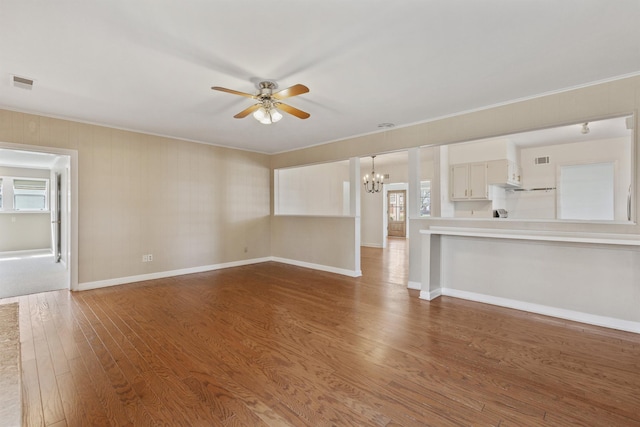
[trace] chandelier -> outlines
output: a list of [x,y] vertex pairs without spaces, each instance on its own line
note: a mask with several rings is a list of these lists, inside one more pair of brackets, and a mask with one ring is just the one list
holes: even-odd
[[376,174],[375,171],[374,160],[376,156],[372,156],[372,166],[371,179],[368,174],[363,177],[364,185],[365,189],[367,193],[374,193],[382,191],[384,177],[380,174]]

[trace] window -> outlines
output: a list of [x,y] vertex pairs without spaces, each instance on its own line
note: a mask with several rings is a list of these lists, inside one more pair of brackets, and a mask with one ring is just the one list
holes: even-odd
[[431,212],[431,190],[430,181],[421,181],[420,194],[420,217],[430,216]]
[[47,210],[47,180],[18,179],[13,179],[14,205],[14,210]]

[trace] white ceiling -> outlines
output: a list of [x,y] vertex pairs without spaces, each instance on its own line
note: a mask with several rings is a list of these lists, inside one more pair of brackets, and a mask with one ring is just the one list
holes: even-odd
[[[146,0],[113,0],[98,2],[1,0],[0,5],[0,107],[266,153],[276,153],[378,131],[378,123],[389,122],[401,126],[520,99],[640,73],[640,0],[356,0],[188,1]],[[312,114],[306,121],[287,115],[279,123],[265,127],[252,118],[234,119],[233,115],[251,105],[253,100],[210,90],[213,85],[254,93],[258,82],[267,79],[275,80],[281,89],[299,83],[309,86],[310,92],[288,100],[289,104]],[[32,90],[18,89],[11,84],[12,74],[36,80]]]

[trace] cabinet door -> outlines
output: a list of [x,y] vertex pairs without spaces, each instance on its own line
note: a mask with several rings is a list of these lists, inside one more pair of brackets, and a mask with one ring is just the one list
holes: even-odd
[[487,162],[487,184],[492,185],[504,185],[508,180],[508,176],[510,172],[508,169],[508,160],[494,160]]
[[455,165],[451,167],[450,183],[450,187],[451,199],[468,199],[469,172],[469,168],[467,164],[461,165]]
[[512,185],[519,186],[521,183],[521,174],[519,165],[514,162],[510,161],[509,160],[508,164],[507,183]]
[[469,165],[469,199],[488,199],[487,171],[487,163],[478,163]]

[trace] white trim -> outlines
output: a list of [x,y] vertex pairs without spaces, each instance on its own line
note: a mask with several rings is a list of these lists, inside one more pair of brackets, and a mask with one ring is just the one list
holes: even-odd
[[277,257],[271,257],[271,261],[283,263],[311,269],[329,272],[347,276],[352,277],[362,277],[362,270],[350,270],[329,266],[311,263],[295,260]]
[[501,229],[484,229],[434,226],[427,229],[420,230],[421,234],[429,235],[434,234],[452,236],[474,237],[504,239],[561,242],[566,242],[609,245],[640,246],[640,235],[632,234],[595,233],[575,232],[545,231]]
[[271,261],[269,257],[260,258],[203,266],[167,271],[111,279],[82,283],[79,284],[76,290],[81,291],[106,287],[119,285],[163,278],[210,271],[233,267],[248,265]]
[[182,141],[208,145],[223,148],[233,149],[246,152],[264,154],[269,155],[274,154],[267,151],[260,151],[237,147],[229,145],[223,145],[211,142],[175,136],[168,134],[156,133],[133,128],[123,127],[101,122],[83,120],[76,117],[52,114],[37,110],[21,109],[8,105],[0,104],[0,109],[6,110],[12,112],[38,116],[58,120],[69,121],[77,123],[90,125],[108,129],[119,130],[135,133],[142,135],[147,135],[173,139],[178,141]]
[[439,297],[442,295],[442,288],[437,288],[437,289],[430,291],[421,291],[419,297],[421,299],[422,299],[430,301]]
[[[447,288],[441,288],[441,295],[479,302],[549,316],[583,323],[598,326],[636,333],[640,333],[640,322],[637,322],[597,315],[532,303],[470,292]],[[420,297],[424,299],[423,296],[421,291]]]
[[19,250],[11,251],[0,251],[0,257],[18,256],[27,255],[31,253],[35,254],[38,253],[47,252],[53,255],[53,250],[49,247],[46,248],[34,249]]
[[316,264],[276,257],[265,257],[218,264],[151,273],[133,276],[123,277],[90,282],[80,283],[77,288],[72,290],[82,291],[126,284],[144,281],[171,277],[204,272],[228,268],[255,264],[272,261],[287,264],[344,275],[351,277],[361,277],[362,271],[354,271]]
[[409,281],[408,280],[407,288],[410,289],[417,290],[421,290],[421,282]]

